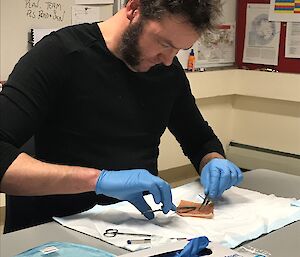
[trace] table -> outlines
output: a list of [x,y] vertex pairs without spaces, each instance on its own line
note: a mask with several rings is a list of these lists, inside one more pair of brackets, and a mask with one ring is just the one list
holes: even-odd
[[[50,241],[61,241],[84,244],[105,250],[117,255],[125,254],[127,251],[104,242],[100,240],[70,229],[63,227],[55,222],[52,222],[18,231],[2,235],[0,239],[0,257],[10,257],[25,250]],[[300,176],[293,175],[262,169],[258,169],[251,171],[245,172],[245,178],[240,187],[261,192],[267,194],[274,194],[283,197],[293,197],[300,198]],[[300,221],[299,221],[272,232],[257,239],[244,243],[244,245],[248,245],[271,252],[272,257],[280,257],[284,256],[295,257],[299,257],[300,231]]]
[[[300,176],[298,176],[267,170],[262,170],[258,169],[246,173],[245,178],[240,187],[261,192],[267,194],[274,194],[281,197],[294,197],[300,200]],[[268,234],[262,236],[252,241],[246,243],[243,245],[250,245],[256,248],[269,251],[272,255],[272,257],[281,257],[285,256],[292,257],[299,257],[300,233],[300,221],[297,221],[278,230],[276,230]]]

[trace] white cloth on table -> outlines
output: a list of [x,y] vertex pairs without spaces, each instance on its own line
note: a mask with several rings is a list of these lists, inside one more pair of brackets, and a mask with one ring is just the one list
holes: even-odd
[[[133,251],[156,245],[175,240],[169,238],[192,238],[200,236],[207,236],[212,242],[217,242],[226,247],[233,248],[244,242],[258,237],[263,234],[268,233],[300,219],[300,208],[290,204],[296,199],[294,198],[283,198],[235,187],[224,192],[222,199],[215,203],[214,215],[213,219],[209,219],[188,217],[182,217],[173,212],[171,212],[166,215],[161,212],[156,212],[153,220],[149,221],[133,206],[127,202],[121,202],[113,205],[103,206],[98,205],[88,211],[78,214],[62,218],[53,218],[62,225],[98,238],[114,245]],[[172,190],[173,201],[177,206],[181,200],[186,200],[203,202],[199,194],[203,194],[203,189],[198,181],[196,181],[185,185]],[[106,229],[117,229],[121,232],[138,233],[157,235],[151,240],[151,244],[127,244],[128,239],[146,238],[144,237],[121,235],[110,238],[103,235]],[[153,210],[161,207],[155,204],[151,195],[147,195],[146,199]]]

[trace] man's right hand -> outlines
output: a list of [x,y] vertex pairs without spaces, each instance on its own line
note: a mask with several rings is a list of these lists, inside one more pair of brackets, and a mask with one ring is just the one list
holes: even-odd
[[167,213],[171,210],[176,210],[176,206],[172,202],[171,186],[165,181],[158,177],[153,175],[144,169],[133,169],[129,170],[112,171],[102,170],[97,182],[95,192],[96,190],[96,194],[101,194],[119,199],[120,200],[125,200],[129,202],[135,206],[147,219],[153,219],[155,215],[151,212],[145,212],[151,209],[144,199],[143,194],[144,191],[149,191],[152,195],[156,204],[162,203],[162,207],[163,213]]

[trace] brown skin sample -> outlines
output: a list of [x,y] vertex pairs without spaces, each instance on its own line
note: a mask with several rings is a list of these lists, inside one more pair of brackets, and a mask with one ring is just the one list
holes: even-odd
[[193,202],[182,200],[178,206],[180,208],[184,207],[189,206],[195,207],[195,209],[180,209],[176,211],[178,215],[185,217],[189,217],[206,218],[210,219],[213,218],[213,211],[214,207],[213,203],[209,203],[208,205],[204,206],[200,209],[200,207],[203,205],[200,203]]

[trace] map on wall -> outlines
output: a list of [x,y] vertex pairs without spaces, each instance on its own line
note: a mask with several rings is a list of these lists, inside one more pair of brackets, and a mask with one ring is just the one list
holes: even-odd
[[268,21],[268,12],[269,4],[247,4],[246,24],[245,37],[243,57],[243,63],[253,63],[269,65],[278,65],[279,44],[280,22]]
[[250,25],[251,26],[250,31],[250,36],[249,41],[252,42],[252,45],[266,45],[270,43],[274,38],[276,33],[275,24],[274,22],[269,22],[267,14],[263,13],[255,17]]
[[211,67],[215,64],[227,64],[232,65],[235,61],[235,24],[223,24],[219,25],[215,31],[210,31],[203,33],[197,43],[197,62],[196,67]]

